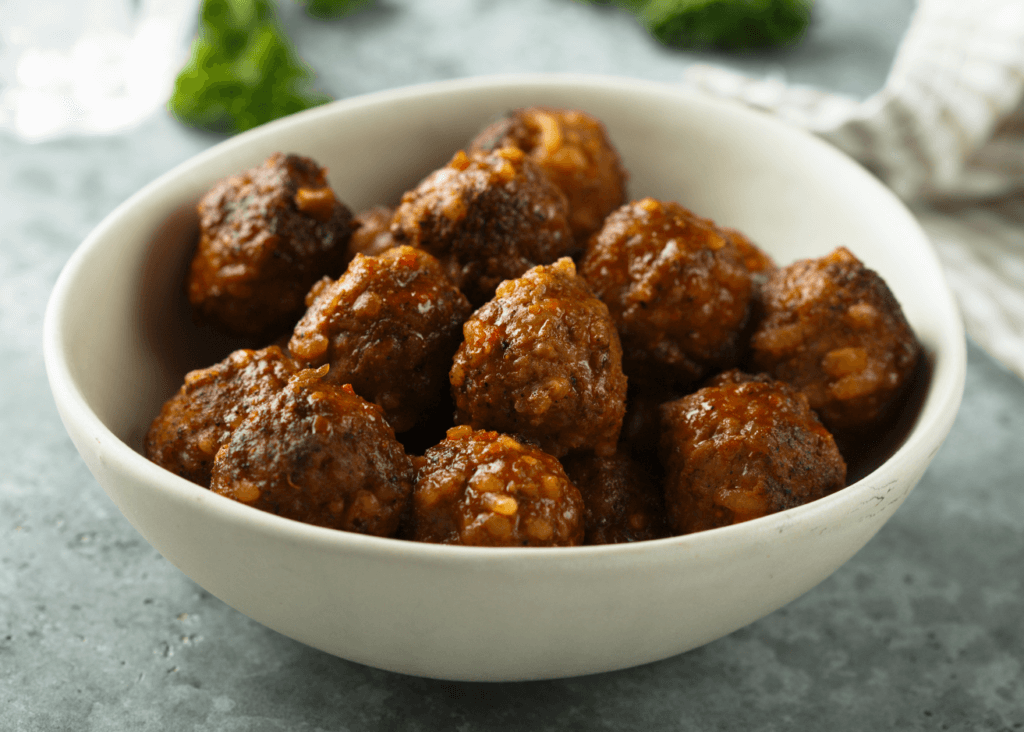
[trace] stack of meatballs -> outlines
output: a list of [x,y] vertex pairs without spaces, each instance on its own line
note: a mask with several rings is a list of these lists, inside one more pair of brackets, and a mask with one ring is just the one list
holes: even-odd
[[905,397],[922,350],[888,286],[846,249],[781,267],[739,231],[723,227],[670,200],[626,200],[627,174],[600,121],[578,110],[525,108],[494,122],[392,207],[378,205],[355,216],[334,194],[318,164],[298,155],[275,154],[261,166],[219,182],[199,203],[200,235],[185,287],[198,320],[253,342],[212,366],[191,372],[151,425],[143,449],[152,462],[222,495],[280,516],[342,530],[428,542],[482,546],[563,546],[648,540],[726,526],[807,503],[845,487],[848,469],[840,446],[883,430]]

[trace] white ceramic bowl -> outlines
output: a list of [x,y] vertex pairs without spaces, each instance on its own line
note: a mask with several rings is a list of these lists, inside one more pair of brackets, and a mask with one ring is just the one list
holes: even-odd
[[[813,587],[842,565],[877,532],[915,486],[952,425],[962,394],[966,358],[962,324],[931,247],[907,209],[869,174],[823,142],[756,113],[655,83],[587,76],[511,76],[436,83],[345,100],[265,126],[215,146],[145,187],[105,219],[72,256],[55,286],[45,319],[45,356],[50,383],[66,428],[93,474],[126,517],[155,548],[196,582],[236,609],[287,636],[341,657],[388,670],[445,679],[482,680],[544,679],[619,669],[671,656],[714,640],[770,613]],[[603,119],[631,174],[631,195],[677,200],[702,214],[746,232],[783,263],[845,245],[885,277],[934,361],[931,383],[916,424],[902,446],[874,473],[834,495],[794,510],[714,531],[630,545],[548,549],[484,549],[420,544],[345,533],[294,522],[235,503],[154,466],[139,453],[143,434],[162,403],[179,386],[186,369],[212,364],[228,350],[192,328],[182,296],[182,278],[197,230],[195,202],[215,180],[253,166],[277,150],[307,154],[329,168],[332,187],[354,211],[398,196],[461,147],[487,122],[512,107],[537,104],[581,108]]]

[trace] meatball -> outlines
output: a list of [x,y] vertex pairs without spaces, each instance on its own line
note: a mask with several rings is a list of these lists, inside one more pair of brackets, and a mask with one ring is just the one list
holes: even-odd
[[211,485],[213,491],[264,511],[319,526],[380,536],[394,536],[409,500],[415,475],[413,466],[378,407],[357,396],[351,387],[324,383],[322,377],[327,368],[299,370],[284,388],[254,409],[215,456]]
[[606,458],[589,453],[579,453],[565,460],[564,465],[567,474],[581,493],[584,505],[585,543],[591,545],[633,542],[667,537],[669,533],[661,487],[654,482],[649,474],[625,452],[618,452]]
[[922,350],[898,303],[880,275],[867,268],[845,248],[839,248],[824,258],[798,261],[769,275],[760,295],[762,314],[751,339],[753,369],[769,373],[803,391],[825,425],[834,431],[864,428],[881,418],[910,380]]
[[276,345],[258,351],[239,349],[216,365],[188,373],[179,391],[165,403],[150,427],[144,441],[144,455],[156,464],[204,487],[209,487],[214,457],[221,446],[255,406],[265,401],[285,386],[296,370],[291,360]]
[[772,257],[759,247],[743,233],[733,228],[723,227],[719,230],[726,236],[736,248],[740,255],[745,266],[751,274],[767,273],[774,270],[777,266]]
[[271,336],[291,326],[303,312],[303,299],[310,286],[323,275],[341,272],[348,259],[348,244],[352,229],[350,210],[336,199],[325,178],[323,170],[312,160],[296,155],[273,154],[262,166],[218,182],[199,202],[200,237],[187,279],[187,294],[199,317],[238,335]]
[[489,152],[504,147],[520,148],[541,167],[548,177],[566,196],[568,203],[568,221],[578,246],[583,247],[590,235],[599,230],[606,216],[625,202],[627,174],[617,152],[608,139],[604,126],[599,120],[579,110],[534,107],[515,110],[486,128],[471,142],[471,150]]
[[521,150],[506,147],[491,154],[458,152],[447,165],[431,174],[412,191],[406,193],[395,213],[390,232],[397,243],[421,247],[439,259],[449,277],[476,308],[491,298],[500,281],[517,277],[535,265],[550,263],[573,250],[573,240],[566,218],[566,198]]
[[495,298],[475,312],[463,327],[464,340],[456,354],[449,376],[457,409],[456,422],[515,434],[536,443],[557,458],[573,449],[588,448],[604,455],[614,452],[625,410],[626,379],[621,368],[621,345],[606,306],[591,294],[568,257],[552,265],[535,267],[518,279],[506,281],[498,288]]
[[308,293],[309,309],[295,327],[288,349],[301,367],[331,366],[325,381],[338,384],[350,383],[358,395],[381,406],[396,433],[410,429],[422,411],[439,403],[440,394],[448,389],[447,375],[460,340],[462,325],[472,311],[467,299],[448,281],[436,259],[424,251],[402,245],[373,258],[358,254],[342,277],[336,281],[325,278]]
[[412,539],[426,542],[483,546],[568,546],[582,544],[584,536],[583,501],[577,488],[571,483],[557,459],[534,447],[493,431],[473,431],[468,425],[451,428],[444,440],[417,459],[417,479],[413,494]]
[[733,242],[710,221],[699,217],[678,204],[646,198],[619,208],[608,217],[602,229],[591,241],[581,265],[581,273],[599,297],[607,304],[622,339],[625,372],[637,384],[684,389],[712,372],[738,365],[743,343],[743,333],[749,317],[753,288],[751,276]]
[[354,219],[355,228],[349,242],[349,255],[351,259],[358,253],[370,256],[377,256],[395,245],[390,232],[390,225],[394,215],[393,209],[382,205],[378,205],[357,214]]
[[706,387],[662,406],[661,456],[666,470],[665,497],[670,524],[677,533],[688,533],[738,523],[807,503],[845,487],[846,466],[831,434],[820,423],[801,392],[766,375],[750,376],[734,370],[716,377]]

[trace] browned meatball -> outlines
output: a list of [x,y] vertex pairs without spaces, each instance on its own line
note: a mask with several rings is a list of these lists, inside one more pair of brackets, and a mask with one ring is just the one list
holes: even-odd
[[349,242],[349,257],[353,257],[358,253],[370,256],[377,256],[395,245],[390,232],[390,227],[394,214],[393,209],[381,205],[377,205],[359,213],[354,218],[355,228]]
[[431,174],[412,191],[405,193],[390,230],[397,244],[406,243],[423,248],[439,259],[449,277],[466,295],[474,306],[480,306],[490,298],[501,281],[517,277],[536,264],[547,264],[572,251],[574,245],[566,217],[565,197],[521,150],[506,147],[491,154],[458,152],[447,165]]
[[268,336],[290,327],[303,312],[303,299],[310,286],[323,275],[340,272],[348,260],[348,243],[352,228],[350,210],[336,199],[325,178],[323,170],[312,160],[296,155],[274,154],[261,166],[218,182],[199,202],[200,238],[187,279],[188,298],[201,317],[235,334]]
[[626,379],[621,368],[621,346],[606,306],[591,294],[568,257],[552,265],[535,267],[518,279],[506,281],[498,288],[495,298],[479,309],[463,326],[464,338],[449,374],[459,423],[521,435],[558,458],[573,449],[588,448],[605,455],[614,452],[625,408]]
[[802,393],[765,375],[749,376],[733,370],[716,378],[706,387],[662,406],[661,453],[666,470],[665,497],[670,523],[677,533],[688,533],[738,523],[807,503],[845,487],[846,466],[830,433],[821,425]]
[[736,248],[740,255],[746,268],[752,273],[767,273],[774,270],[777,266],[772,257],[759,247],[748,237],[738,230],[721,226],[720,231],[727,237]]
[[299,521],[337,529],[381,536],[394,536],[410,496],[415,475],[413,465],[377,406],[363,400],[347,385],[341,387],[321,381],[326,368],[299,371],[283,389],[255,408],[216,455],[210,487],[217,493],[262,510]]
[[381,406],[396,433],[410,429],[422,411],[438,403],[442,393],[448,389],[447,375],[461,339],[461,326],[472,311],[468,301],[445,276],[436,258],[421,250],[401,245],[372,258],[358,253],[340,280],[323,279],[308,293],[309,309],[296,326],[288,348],[301,367],[331,366],[325,382],[352,385],[358,395]]
[[452,427],[445,439],[417,459],[417,479],[413,495],[412,538],[426,542],[483,546],[568,546],[582,544],[584,535],[583,503],[578,489],[570,482],[557,459],[536,448],[522,443],[509,436],[490,431],[474,431],[468,426]]
[[144,444],[144,452],[147,458],[164,468],[205,487],[209,487],[214,458],[219,448],[253,408],[284,387],[296,368],[277,346],[272,346],[258,351],[238,350],[216,365],[188,373],[179,392],[166,402],[148,430]]
[[603,228],[591,241],[581,265],[581,273],[601,299],[607,304],[622,339],[625,372],[637,384],[685,387],[718,370],[737,365],[741,353],[743,330],[748,321],[753,288],[751,277],[733,243],[713,224],[675,203],[646,198],[623,206],[608,217]]
[[514,110],[505,117],[488,126],[471,142],[471,150],[488,152],[504,147],[515,147],[523,150],[542,168],[552,182],[562,190],[568,201],[569,223],[578,246],[584,246],[590,235],[599,229],[608,214],[625,202],[627,174],[617,152],[608,139],[604,126],[599,120],[579,110],[534,107]]
[[567,474],[580,491],[585,507],[585,544],[591,545],[633,542],[667,537],[669,533],[661,487],[655,483],[645,470],[624,452],[620,451],[606,458],[589,453],[579,453],[563,461]]
[[909,381],[922,350],[898,303],[881,277],[866,267],[845,248],[840,248],[818,260],[801,260],[772,274],[764,285],[761,296],[763,315],[751,339],[753,368],[767,372],[803,391],[826,426],[835,431],[863,427],[879,419]]

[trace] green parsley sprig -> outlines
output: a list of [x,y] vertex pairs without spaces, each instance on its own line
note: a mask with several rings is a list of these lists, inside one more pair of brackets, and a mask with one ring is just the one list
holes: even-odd
[[[698,49],[752,50],[778,46],[792,45],[802,38],[810,21],[812,0],[611,0],[611,4],[617,5],[635,14],[652,35],[664,44],[676,47]],[[609,0],[597,0],[607,5]]]
[[191,58],[177,78],[168,109],[178,120],[195,127],[211,131],[233,133],[244,131],[274,119],[330,101],[330,97],[312,90],[314,73],[301,59],[279,25],[272,0],[203,0],[200,11],[199,33],[192,47]]

